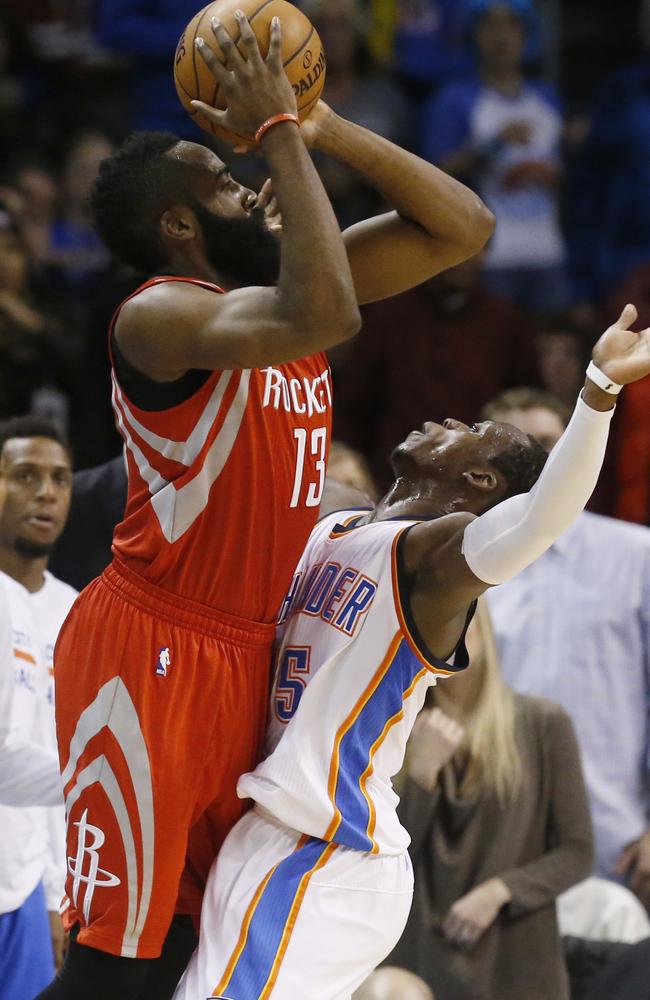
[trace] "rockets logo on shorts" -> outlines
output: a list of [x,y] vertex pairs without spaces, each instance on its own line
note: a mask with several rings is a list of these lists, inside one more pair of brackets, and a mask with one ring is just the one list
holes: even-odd
[[[88,922],[93,895],[97,886],[112,887],[120,885],[121,881],[119,877],[99,867],[99,850],[105,842],[105,833],[98,827],[87,823],[88,810],[86,808],[79,821],[73,824],[79,828],[77,853],[75,858],[67,857],[68,870],[73,879],[72,888],[72,902],[76,906],[81,883],[86,883],[86,888],[83,904],[83,911],[84,919]],[[86,856],[88,860],[88,871],[84,873]],[[91,837],[91,841],[87,843],[87,834]]]

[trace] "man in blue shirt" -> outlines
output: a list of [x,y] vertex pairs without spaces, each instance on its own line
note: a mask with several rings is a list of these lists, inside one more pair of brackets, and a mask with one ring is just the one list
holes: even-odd
[[[650,662],[650,529],[585,512],[541,558],[509,582],[491,591],[488,596],[505,678],[519,692],[551,698],[561,703],[571,716],[578,735],[593,817],[597,873],[609,878],[627,877],[627,882],[647,906],[650,902],[650,753],[649,722]],[[501,394],[484,409],[484,418],[507,421],[536,437],[549,451],[562,434],[566,421],[563,406],[552,397],[533,389],[514,389]]]
[[491,290],[534,311],[559,311],[568,304],[568,283],[565,265],[565,247],[557,216],[557,190],[561,175],[560,143],[563,123],[557,96],[551,86],[525,78],[523,70],[524,52],[533,26],[534,10],[531,0],[471,0],[470,23],[477,56],[478,72],[447,85],[425,106],[422,121],[422,155],[473,186],[494,213],[498,224],[487,251],[485,279]]

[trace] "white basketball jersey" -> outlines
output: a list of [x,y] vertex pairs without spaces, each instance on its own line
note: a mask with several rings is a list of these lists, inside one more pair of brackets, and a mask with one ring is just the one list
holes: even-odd
[[355,526],[363,515],[349,510],[325,517],[313,530],[280,613],[279,647],[265,751],[268,755],[255,771],[239,779],[239,797],[250,797],[279,822],[302,833],[366,852],[399,855],[411,841],[396,815],[397,798],[390,779],[402,766],[406,743],[429,686],[468,664],[463,640],[450,663],[430,655],[410,616],[403,585],[400,601],[401,543],[414,521],[390,520]]

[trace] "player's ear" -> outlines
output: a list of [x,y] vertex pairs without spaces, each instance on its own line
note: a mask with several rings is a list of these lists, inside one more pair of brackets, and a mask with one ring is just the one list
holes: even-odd
[[467,470],[462,473],[463,478],[468,482],[470,486],[483,492],[490,492],[498,488],[499,483],[496,475],[490,468],[484,467]]
[[161,217],[160,222],[161,231],[163,235],[169,238],[177,240],[186,240],[195,238],[198,231],[197,222],[193,212],[184,206],[173,206],[165,211]]

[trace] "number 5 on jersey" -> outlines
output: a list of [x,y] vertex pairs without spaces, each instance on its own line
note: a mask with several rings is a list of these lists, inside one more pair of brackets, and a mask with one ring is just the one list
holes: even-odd
[[[309,453],[309,457],[315,459],[315,470],[318,476],[318,482],[309,482],[305,504],[308,508],[319,506],[323,491],[325,479],[325,457],[327,441],[327,432],[325,427],[319,427],[311,430]],[[301,494],[307,457],[307,442],[308,430],[297,426],[294,430],[294,436],[297,442],[296,466],[293,490],[290,507],[294,508],[298,506]]]
[[275,692],[275,709],[276,715],[281,722],[288,723],[296,711],[309,677],[311,646],[303,647],[288,647],[284,650],[279,664]]

